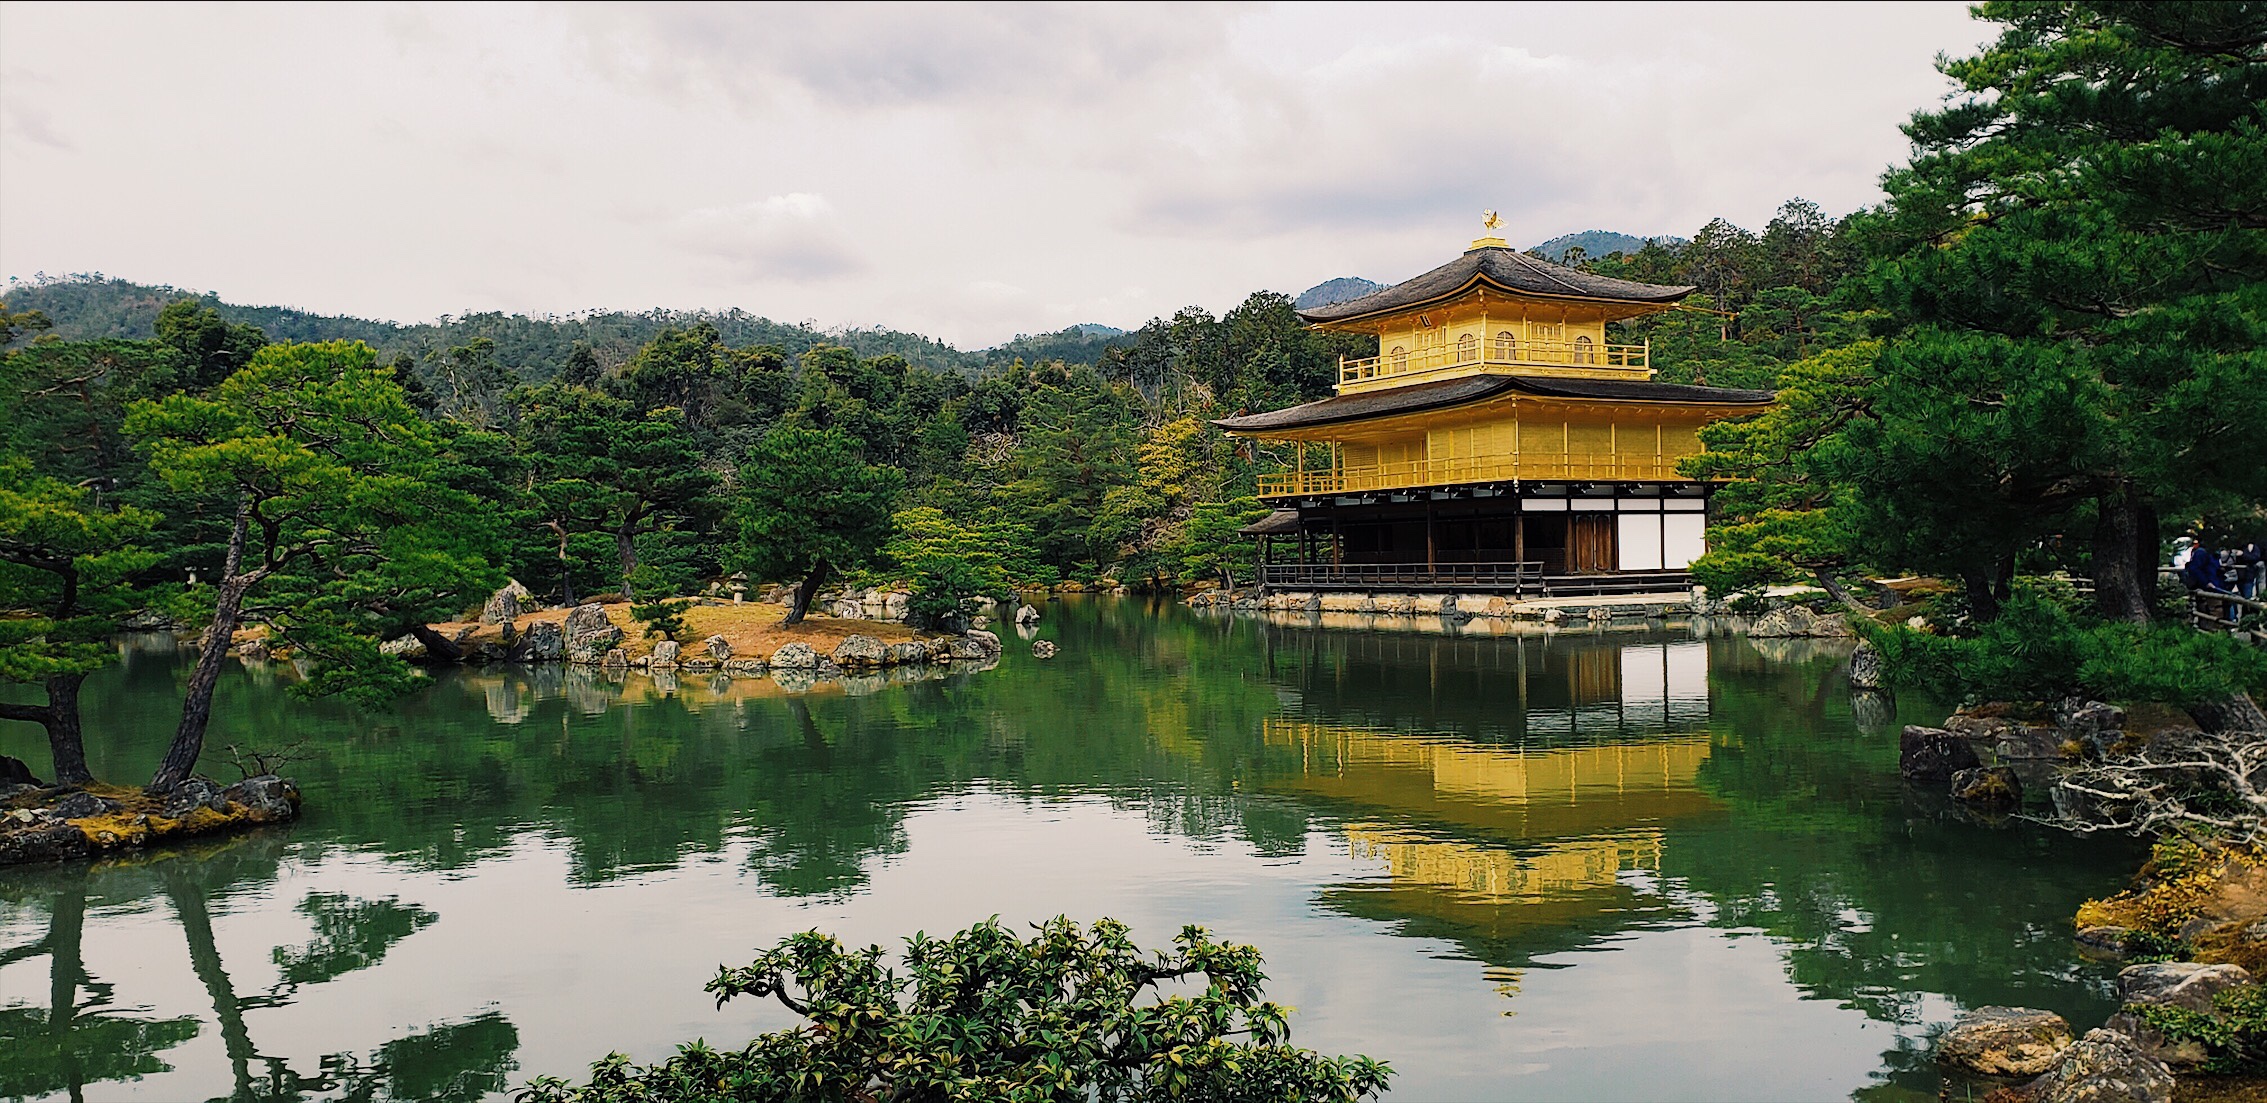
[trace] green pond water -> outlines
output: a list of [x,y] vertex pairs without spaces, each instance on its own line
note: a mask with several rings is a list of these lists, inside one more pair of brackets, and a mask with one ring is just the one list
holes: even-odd
[[[790,1018],[749,1000],[717,1008],[700,987],[716,970],[791,932],[817,927],[861,943],[1003,919],[1118,916],[1154,945],[1190,921],[1260,947],[1299,1044],[1389,1060],[1397,1099],[1935,1099],[1929,1037],[1966,1007],[2007,1003],[2056,1009],[2085,1029],[2112,1011],[2110,971],[2075,956],[2068,921],[2080,900],[2117,889],[2139,860],[2131,843],[1970,821],[1897,780],[1896,724],[1942,718],[1941,703],[1852,704],[1841,648],[1711,634],[1705,625],[1494,636],[1307,627],[1117,599],[1048,602],[1039,634],[1063,649],[1043,663],[1013,633],[997,670],[787,697],[769,680],[652,679],[549,668],[454,672],[387,713],[287,696],[287,668],[232,669],[221,689],[206,771],[232,779],[228,747],[287,747],[308,802],[300,824],[99,866],[0,870],[0,1099],[471,1099],[504,1095],[535,1074],[574,1074],[611,1049],[654,1060],[695,1036],[733,1046]],[[85,698],[98,773],[143,777],[174,720],[182,657],[153,646],[89,682]],[[37,728],[7,725],[0,750],[46,766]]]

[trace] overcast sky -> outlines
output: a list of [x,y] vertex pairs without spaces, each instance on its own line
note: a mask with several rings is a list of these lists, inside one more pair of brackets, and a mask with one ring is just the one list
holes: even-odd
[[462,311],[735,306],[783,320],[909,328],[971,348],[1089,320],[1128,327],[1191,303],[1222,311],[1256,289],[1298,290],[1339,274],[1396,281],[1449,259],[1477,234],[1481,209],[1500,209],[1516,246],[1587,228],[1686,236],[1713,215],[1759,229],[1781,201],[1799,194],[1838,215],[1875,200],[1879,173],[1907,152],[1897,123],[1947,90],[1931,62],[1989,37],[1958,2],[1871,5],[1525,4],[1126,7],[733,5],[267,6],[0,4],[0,276],[86,272],[207,290],[237,301],[414,321]]

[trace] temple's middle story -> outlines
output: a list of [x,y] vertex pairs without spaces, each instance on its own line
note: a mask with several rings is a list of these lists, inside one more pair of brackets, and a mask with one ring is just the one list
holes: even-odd
[[1771,392],[1655,383],[1647,345],[1610,342],[1607,323],[1670,309],[1695,289],[1606,278],[1525,255],[1491,235],[1439,268],[1363,297],[1299,312],[1316,328],[1375,335],[1378,355],[1342,361],[1335,396],[1291,408],[1218,420],[1229,433],[1292,446],[1293,470],[1263,478],[1260,491],[1278,510],[1246,531],[1263,540],[1263,581],[1281,587],[1597,592],[1685,586],[1684,568],[1704,551],[1711,484],[1679,475],[1678,461],[1701,451],[1697,430],[1711,420],[1760,412],[1772,404]]

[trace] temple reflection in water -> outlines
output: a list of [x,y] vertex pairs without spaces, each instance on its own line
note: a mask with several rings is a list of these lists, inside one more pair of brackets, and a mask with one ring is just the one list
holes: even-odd
[[1341,635],[1292,633],[1281,666],[1297,696],[1297,710],[1262,725],[1272,759],[1299,764],[1273,780],[1269,790],[1329,810],[1353,858],[1382,866],[1381,879],[1326,888],[1322,901],[1331,909],[1457,943],[1482,962],[1484,979],[1511,996],[1520,971],[1539,954],[1578,947],[1673,905],[1660,895],[1657,876],[1672,825],[1719,815],[1721,808],[1696,782],[1711,754],[1708,641],[1663,633],[1531,635],[1500,639],[1448,639],[1427,635]]

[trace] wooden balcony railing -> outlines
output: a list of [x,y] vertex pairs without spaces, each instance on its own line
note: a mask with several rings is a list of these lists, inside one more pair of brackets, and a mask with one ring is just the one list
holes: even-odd
[[1385,354],[1369,358],[1341,360],[1341,384],[1475,366],[1586,367],[1621,369],[1636,372],[1649,372],[1649,343],[1626,345],[1595,343],[1585,340],[1528,340],[1509,345],[1488,341]]
[[1684,456],[1616,454],[1519,453],[1508,456],[1434,459],[1370,465],[1345,465],[1330,469],[1260,475],[1259,490],[1261,497],[1298,496],[1405,489],[1452,484],[1524,480],[1648,481],[1682,480],[1675,467]]

